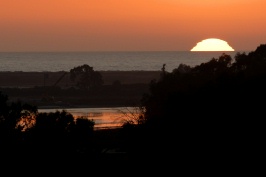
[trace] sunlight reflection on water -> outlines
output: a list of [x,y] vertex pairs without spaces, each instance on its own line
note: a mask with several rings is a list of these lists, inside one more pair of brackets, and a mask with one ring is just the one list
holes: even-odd
[[98,129],[111,128],[116,128],[121,127],[124,121],[128,119],[129,116],[126,116],[131,113],[132,113],[136,114],[135,109],[137,108],[131,107],[117,107],[113,108],[79,108],[53,109],[38,109],[38,112],[51,112],[60,111],[64,110],[70,113],[76,118],[81,117],[85,117],[94,121],[95,123],[94,129]]

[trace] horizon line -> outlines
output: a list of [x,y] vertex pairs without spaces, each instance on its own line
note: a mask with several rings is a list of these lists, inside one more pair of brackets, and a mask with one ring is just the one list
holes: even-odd
[[0,53],[65,53],[70,52],[68,53],[83,52],[194,52],[192,53],[199,52],[230,52],[247,51],[254,51],[252,50],[245,50],[241,49],[243,50],[224,51],[200,51],[182,50],[73,50],[69,51],[65,50],[59,51],[27,51],[0,51]]

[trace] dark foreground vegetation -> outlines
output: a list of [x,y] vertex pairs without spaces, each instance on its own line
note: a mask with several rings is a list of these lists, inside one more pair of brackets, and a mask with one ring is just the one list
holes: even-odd
[[255,163],[260,159],[265,136],[266,64],[266,45],[259,45],[255,51],[248,53],[239,53],[233,58],[225,53],[218,58],[213,58],[208,62],[193,67],[182,64],[171,72],[165,72],[165,64],[162,68],[160,79],[151,81],[149,91],[142,96],[139,107],[139,116],[131,119],[118,129],[94,131],[94,121],[82,118],[74,120],[72,115],[64,111],[52,113],[38,113],[37,107],[25,103],[15,102],[9,103],[6,95],[0,94],[0,151],[2,157],[6,156],[14,161],[20,159],[41,160],[45,159],[52,163],[87,164],[87,163],[110,164],[118,162],[125,167],[134,162],[134,166],[130,166],[132,171],[147,167],[146,165],[156,164],[160,166],[172,163],[177,165],[173,168],[191,167],[194,171],[198,165],[201,169],[223,171],[227,169],[235,169],[239,164],[244,165]]

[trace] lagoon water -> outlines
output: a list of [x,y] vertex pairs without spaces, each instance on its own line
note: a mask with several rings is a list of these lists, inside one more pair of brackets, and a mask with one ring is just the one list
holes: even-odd
[[73,68],[85,64],[92,66],[97,71],[156,71],[161,70],[163,64],[166,64],[165,70],[170,72],[181,64],[193,66],[206,62],[213,58],[217,58],[224,53],[229,54],[233,59],[237,52],[244,52],[248,53],[248,51],[203,52],[179,51],[137,51],[133,52],[0,52],[0,71],[21,71],[25,72],[30,71],[35,71],[39,72],[46,71],[69,71]]
[[113,128],[121,127],[124,121],[131,120],[133,120],[138,115],[138,111],[137,108],[131,107],[114,107],[112,108],[75,108],[55,109],[45,109],[47,108],[38,109],[38,112],[46,112],[46,113],[65,110],[66,111],[70,113],[74,116],[74,118],[82,117],[87,118],[94,121],[95,123],[94,129],[98,129]]

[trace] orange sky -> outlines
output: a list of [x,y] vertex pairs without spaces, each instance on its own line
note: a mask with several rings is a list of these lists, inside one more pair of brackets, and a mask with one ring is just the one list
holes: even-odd
[[218,38],[226,41],[236,50],[254,50],[259,44],[266,43],[266,0],[183,0],[0,0],[0,51],[140,51],[138,50],[147,51],[176,51],[189,50],[195,46],[197,42],[207,38]]

